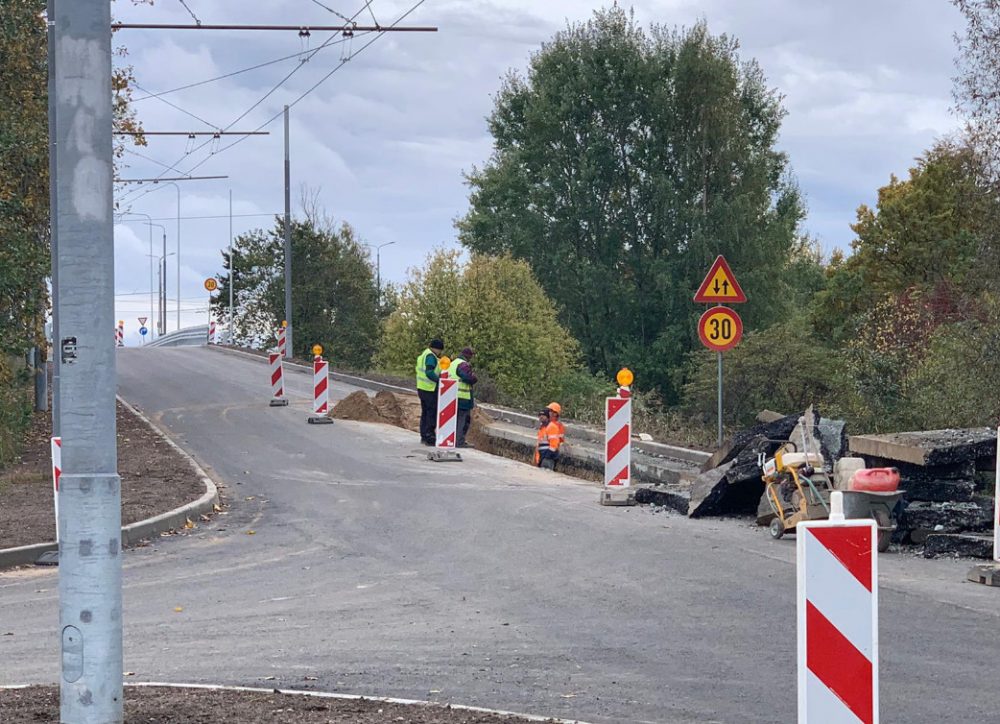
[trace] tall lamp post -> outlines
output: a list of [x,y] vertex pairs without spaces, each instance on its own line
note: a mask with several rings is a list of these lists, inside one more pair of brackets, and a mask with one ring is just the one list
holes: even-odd
[[[158,227],[162,233],[162,253],[159,257],[158,267],[158,271],[160,278],[158,284],[158,294],[157,333],[162,336],[166,333],[166,275],[165,260],[168,255],[166,251],[166,227],[160,224],[149,222],[150,229],[154,226]],[[152,257],[155,255],[150,255],[152,265]]]
[[[176,255],[177,259],[177,330],[181,330],[181,209],[180,188],[178,184],[168,181],[164,182],[158,181],[153,181],[156,184],[170,185],[174,187],[177,193],[176,235],[177,235]],[[166,281],[164,278],[164,299],[166,296]]]
[[380,264],[380,250],[384,247],[395,244],[395,241],[390,241],[378,245],[362,244],[369,249],[374,248],[376,251],[377,295],[378,306],[381,308],[381,287]]
[[147,226],[149,226],[149,246],[150,268],[150,319],[152,319],[155,311],[154,306],[154,294],[153,285],[154,281],[153,262],[153,251],[152,228],[152,218],[147,214],[140,212],[127,211],[118,214],[119,218],[126,215],[133,216],[138,216],[145,217]]

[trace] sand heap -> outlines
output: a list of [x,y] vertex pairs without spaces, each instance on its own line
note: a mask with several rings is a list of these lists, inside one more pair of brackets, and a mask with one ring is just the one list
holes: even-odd
[[[421,411],[419,400],[416,396],[385,391],[380,391],[372,398],[363,391],[356,391],[340,401],[333,407],[330,416],[336,419],[383,423],[406,429],[418,433]],[[474,412],[468,438],[470,443],[476,445],[478,441],[485,438],[481,434],[482,427],[490,423],[490,418],[477,408]]]

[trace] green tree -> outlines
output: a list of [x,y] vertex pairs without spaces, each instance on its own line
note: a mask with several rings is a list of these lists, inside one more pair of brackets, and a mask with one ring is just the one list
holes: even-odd
[[458,252],[440,250],[430,256],[424,268],[410,271],[410,278],[400,291],[396,309],[386,322],[376,362],[381,367],[401,374],[412,374],[416,356],[434,336],[443,338],[452,357],[467,345],[476,350],[475,367],[487,373],[503,393],[520,401],[548,401],[557,394],[567,374],[578,368],[578,345],[557,320],[552,305],[526,263],[508,256],[494,257],[475,255],[463,266]]
[[790,310],[799,276],[787,273],[788,259],[797,246],[796,230],[803,212],[798,192],[788,176],[786,157],[774,148],[784,111],[756,63],[740,60],[735,39],[711,35],[703,22],[688,30],[641,29],[629,14],[617,7],[596,12],[591,21],[570,26],[532,55],[527,75],[508,74],[489,120],[496,150],[485,166],[469,173],[470,209],[458,223],[461,242],[473,252],[497,255],[508,253],[527,261],[555,306],[560,319],[577,339],[590,370],[607,374],[628,363],[644,381],[661,386],[668,400],[676,396],[676,371],[697,341],[695,325],[699,311],[690,298],[717,253],[727,255],[751,301],[741,309],[749,329],[781,320]]
[[[817,296],[815,319],[820,333],[840,340],[852,334],[858,319],[887,297],[898,298],[911,291],[924,295],[973,296],[984,289],[983,268],[975,263],[982,252],[992,218],[997,218],[997,200],[982,183],[977,157],[970,147],[944,140],[921,156],[905,181],[892,176],[888,185],[879,189],[876,208],[860,205],[852,229],[856,235],[849,258],[838,257],[831,266],[827,288]],[[993,277],[991,269],[984,279]]]
[[[315,219],[293,220],[291,232],[293,280],[292,311],[294,354],[311,357],[311,347],[317,343],[325,347],[324,355],[336,365],[357,369],[366,369],[374,352],[379,332],[379,314],[374,273],[370,260],[355,231],[346,223],[338,227],[318,223]],[[255,230],[234,239],[234,338],[236,343],[256,347],[274,346],[277,327],[284,318],[284,221],[278,218],[270,231]],[[218,276],[219,286],[211,305],[222,320],[228,319],[230,274],[231,265],[227,249],[222,253],[225,272]]]
[[[840,354],[810,335],[808,320],[800,318],[747,334],[739,345],[724,355],[723,417],[726,425],[741,427],[749,426],[761,410],[768,409],[788,414],[802,411],[811,404],[816,404],[826,415],[835,414],[842,409],[843,361]],[[707,423],[714,421],[717,402],[717,356],[705,349],[691,353],[690,360],[692,369],[684,388],[683,410]]]

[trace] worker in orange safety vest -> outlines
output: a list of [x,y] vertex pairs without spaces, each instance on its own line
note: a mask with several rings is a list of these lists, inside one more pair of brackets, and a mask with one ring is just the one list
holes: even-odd
[[559,430],[560,438],[560,445],[565,444],[566,440],[565,436],[566,430],[565,425],[560,421],[561,413],[561,405],[557,402],[552,402],[546,407],[550,412],[550,417],[552,424],[556,425]]
[[559,427],[552,423],[549,409],[541,410],[538,416],[539,426],[537,433],[537,440],[534,461],[536,466],[547,469],[553,470],[558,459],[560,443],[560,434]]

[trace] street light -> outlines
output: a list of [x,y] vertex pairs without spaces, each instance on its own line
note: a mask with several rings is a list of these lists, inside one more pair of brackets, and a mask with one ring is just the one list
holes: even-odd
[[372,248],[376,249],[377,272],[377,299],[378,305],[381,309],[381,288],[380,265],[380,252],[381,248],[397,243],[394,241],[390,241],[379,245],[365,244],[362,245],[370,249]]
[[161,302],[157,319],[158,332],[162,337],[166,332],[166,258],[176,254],[173,252],[165,253],[166,235],[165,227],[160,226],[163,231],[164,254],[159,256],[155,255],[147,255],[151,257],[151,264],[153,258],[157,259],[158,277],[158,293],[161,298]]
[[[177,213],[176,218],[177,240],[177,329],[180,330],[181,326],[181,272],[180,268],[181,230],[181,214],[180,187],[175,183],[171,181],[162,181],[158,179],[152,179],[151,182],[155,185],[173,185],[177,193]],[[164,278],[164,299],[166,296],[166,282]],[[166,315],[164,311],[164,328]]]
[[152,258],[153,254],[152,227],[152,218],[147,214],[140,212],[125,211],[118,214],[119,218],[126,215],[132,215],[146,217],[146,222],[149,227],[149,247],[150,254],[148,255],[151,259],[150,264],[150,318],[152,318],[154,313],[153,286],[153,275]]

